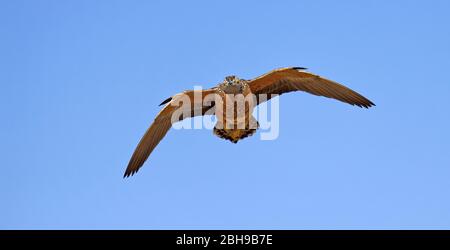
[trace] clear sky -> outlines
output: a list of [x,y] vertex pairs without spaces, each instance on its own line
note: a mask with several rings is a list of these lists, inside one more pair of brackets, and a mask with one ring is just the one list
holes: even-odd
[[[0,99],[1,121],[0,228],[5,229],[368,229],[450,228],[450,81],[447,75],[450,68],[450,2],[446,1],[228,1],[78,1],[5,1],[0,1]],[[249,80],[276,67],[303,66],[313,72],[342,83],[363,94],[378,105],[374,108],[365,110],[332,100],[301,93],[289,94],[280,97],[280,137],[274,141],[261,141],[258,134],[235,144],[216,137],[208,130],[171,130],[138,174],[123,180],[122,175],[135,146],[159,110],[158,104],[171,95],[197,85],[212,87],[232,73]]]

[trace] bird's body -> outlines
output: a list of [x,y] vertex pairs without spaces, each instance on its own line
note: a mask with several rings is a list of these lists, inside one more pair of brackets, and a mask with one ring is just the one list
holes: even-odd
[[[212,88],[203,90],[184,91],[165,100],[161,105],[165,105],[139,143],[131,158],[125,173],[125,177],[132,175],[138,171],[153,150],[171,127],[173,123],[189,117],[204,115],[216,115],[217,121],[213,131],[217,136],[235,143],[244,138],[253,135],[260,125],[252,115],[253,109],[259,104],[268,100],[274,96],[293,91],[304,91],[316,95],[335,99],[349,104],[367,108],[374,106],[372,102],[354,91],[344,86],[316,75],[306,72],[305,68],[295,67],[277,69],[251,80],[240,79],[235,76],[227,76],[223,82]],[[179,107],[181,103],[190,103],[190,105]],[[183,113],[178,113],[181,109]]]
[[[217,123],[213,130],[214,134],[221,138],[231,141],[231,142],[236,143],[241,139],[253,135],[258,127],[258,123],[252,114],[253,109],[256,105],[256,100],[253,100],[253,93],[252,93],[247,80],[240,79],[235,76],[228,76],[223,83],[219,84],[216,89],[216,92],[219,102],[215,100],[215,114],[217,118]],[[220,101],[222,105],[220,107]]]

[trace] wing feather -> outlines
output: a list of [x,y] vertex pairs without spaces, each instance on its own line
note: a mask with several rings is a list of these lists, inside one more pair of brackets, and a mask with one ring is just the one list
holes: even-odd
[[[210,94],[216,93],[214,89],[210,89],[206,90],[185,91],[170,98],[170,99],[165,106],[159,113],[151,125],[147,130],[137,146],[130,160],[123,177],[128,177],[133,175],[140,169],[151,153],[168,132],[172,125],[172,114],[180,107],[172,105],[175,101],[175,103],[185,96],[189,97],[191,104],[191,111],[188,116],[192,117],[196,115],[204,115],[205,113],[213,108],[214,103],[206,107],[203,104],[203,100]],[[201,103],[195,103],[194,94],[201,94]],[[195,91],[201,91],[201,93],[195,93]],[[184,119],[188,117],[180,117]]]
[[267,100],[271,98],[271,95],[277,94],[278,95],[294,91],[303,91],[311,94],[335,99],[356,106],[368,108],[375,105],[374,103],[358,93],[340,84],[311,73],[305,72],[303,68],[293,67],[295,68],[285,68],[277,69],[254,79],[249,82],[249,85],[253,93],[257,95],[262,94],[268,94]]

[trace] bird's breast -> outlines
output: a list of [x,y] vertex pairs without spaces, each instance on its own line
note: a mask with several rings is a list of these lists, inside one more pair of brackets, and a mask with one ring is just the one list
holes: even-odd
[[219,100],[216,100],[215,104],[216,110],[216,115],[219,122],[224,124],[228,124],[228,126],[236,126],[240,124],[246,124],[249,122],[253,109],[256,105],[256,100],[247,84],[243,84],[241,85],[233,86],[229,86],[226,88],[219,88],[217,96]]

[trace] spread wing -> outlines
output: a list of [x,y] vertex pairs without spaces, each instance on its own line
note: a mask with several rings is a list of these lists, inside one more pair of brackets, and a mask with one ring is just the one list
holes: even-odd
[[[284,93],[295,91],[304,91],[318,96],[322,96],[335,99],[349,104],[361,107],[368,108],[375,105],[375,104],[363,96],[352,90],[340,84],[311,73],[305,72],[305,68],[293,67],[289,68],[285,68],[277,69],[254,79],[249,82],[249,86],[253,93],[257,95],[262,94],[268,94],[267,99],[271,99],[271,95],[276,94],[280,95]],[[267,100],[265,100],[261,99],[258,104]]]
[[[186,91],[165,100],[162,104],[166,104],[162,110],[159,113],[151,125],[147,130],[137,146],[130,160],[127,168],[124,174],[124,178],[131,176],[139,170],[157,145],[163,138],[171,127],[172,125],[172,118],[175,112],[180,112],[180,116],[176,118],[174,122],[179,121],[186,118],[200,115],[211,114],[214,112],[214,102],[205,101],[205,98],[210,96],[215,93],[215,89]],[[186,101],[190,102],[191,106],[182,106]],[[187,108],[189,112],[182,112],[181,107]],[[194,96],[198,96],[201,98],[194,98]]]

